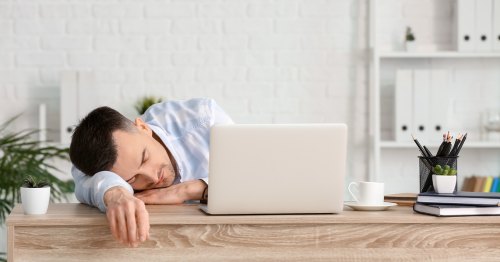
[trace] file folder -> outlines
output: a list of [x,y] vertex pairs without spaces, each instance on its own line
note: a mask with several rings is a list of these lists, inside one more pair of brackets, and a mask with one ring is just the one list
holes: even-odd
[[470,52],[475,50],[474,40],[475,20],[475,0],[457,0],[457,16],[456,14],[457,22],[457,50],[460,51]]
[[498,51],[500,51],[500,0],[494,0],[493,5],[493,29],[492,38],[493,46],[493,50]]
[[449,91],[450,85],[450,72],[447,70],[431,70],[431,79],[429,97],[430,104],[429,129],[429,142],[441,144],[442,140],[442,134],[447,131],[448,125],[448,111],[450,104],[450,95]]
[[396,141],[400,142],[404,142],[411,141],[411,135],[413,128],[412,126],[413,122],[413,118],[412,114],[413,110],[413,90],[412,92],[413,81],[412,70],[397,70],[396,73],[395,96],[395,137]]
[[493,0],[476,0],[475,19],[476,17],[475,36],[475,43],[476,51],[485,52],[492,50],[492,36],[493,14]]
[[428,126],[429,122],[430,110],[430,70],[414,70],[413,75],[413,129],[414,129],[413,133],[418,137],[420,141],[428,141],[429,137],[430,127]]
[[69,145],[71,141],[71,137],[74,130],[80,119],[82,118],[93,109],[98,106],[99,102],[94,91],[95,89],[95,80],[94,75],[90,72],[83,72],[69,71],[62,74],[60,95],[60,103],[61,107],[60,118],[60,142],[64,145]]
[[60,140],[61,144],[65,145],[69,145],[71,141],[71,137],[74,125],[78,122],[78,109],[76,105],[78,105],[78,79],[77,72],[64,72],[61,77],[60,104],[61,108],[60,113]]

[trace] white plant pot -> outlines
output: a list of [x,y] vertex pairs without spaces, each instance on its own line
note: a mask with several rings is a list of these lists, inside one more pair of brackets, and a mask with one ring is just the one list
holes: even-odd
[[456,181],[456,175],[449,176],[437,175],[433,174],[432,177],[433,184],[434,188],[437,193],[452,193],[455,191]]
[[50,188],[51,187],[47,186],[42,188],[29,188],[21,187],[21,197],[22,205],[24,212],[24,214],[29,215],[34,215],[45,214],[48,208],[50,197]]
[[414,41],[406,41],[405,44],[405,48],[407,52],[412,52],[416,51],[416,42]]

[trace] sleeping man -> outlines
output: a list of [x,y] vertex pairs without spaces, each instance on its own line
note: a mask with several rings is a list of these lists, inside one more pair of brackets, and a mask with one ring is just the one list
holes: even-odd
[[72,173],[75,183],[75,193],[78,201],[97,207],[106,214],[112,235],[119,241],[134,248],[149,237],[149,216],[144,204],[179,204],[189,200],[207,200],[209,139],[210,127],[216,124],[232,124],[231,118],[211,99],[192,99],[179,101],[169,101],[153,105],[142,116],[131,121],[115,110],[108,107],[97,108],[84,117],[74,131],[70,147],[70,157],[73,164]]

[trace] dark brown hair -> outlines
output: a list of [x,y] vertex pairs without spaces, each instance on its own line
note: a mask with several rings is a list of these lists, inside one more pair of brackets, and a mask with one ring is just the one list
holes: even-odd
[[90,112],[87,116],[82,119],[74,131],[70,147],[70,158],[75,167],[87,175],[91,176],[100,171],[110,170],[114,164],[117,158],[117,152],[116,145],[113,139],[113,132],[119,130],[133,132],[136,130],[133,122],[114,109],[107,107],[99,107]]

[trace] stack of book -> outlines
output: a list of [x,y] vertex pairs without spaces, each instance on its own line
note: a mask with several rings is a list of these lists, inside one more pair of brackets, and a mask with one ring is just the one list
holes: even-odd
[[500,215],[500,193],[474,192],[457,192],[450,194],[440,194],[433,192],[426,192],[424,193],[420,193],[417,197],[417,201],[413,207],[414,211],[420,213],[438,216],[463,216],[486,215]]
[[462,191],[477,192],[500,192],[500,177],[486,176],[473,176],[469,177],[466,177],[463,182]]

